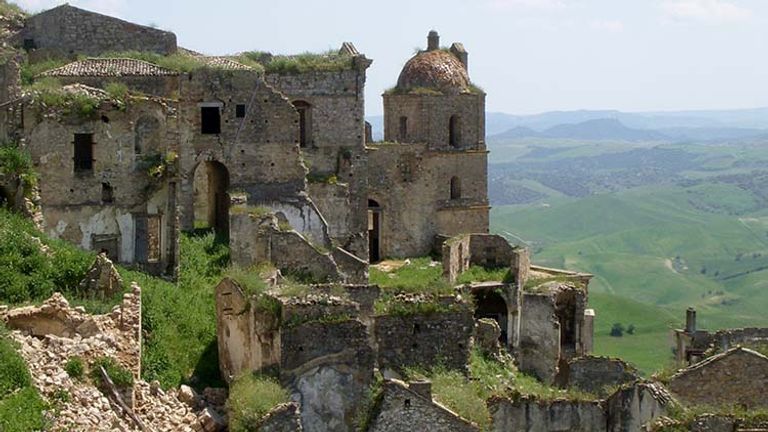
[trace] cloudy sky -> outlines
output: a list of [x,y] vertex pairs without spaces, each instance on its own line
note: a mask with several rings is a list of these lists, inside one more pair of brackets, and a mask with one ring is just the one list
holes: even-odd
[[[417,48],[426,45],[426,33],[433,28],[440,32],[443,46],[455,41],[463,42],[469,53],[471,79],[488,92],[487,110],[520,114],[573,109],[618,109],[628,111],[749,108],[768,105],[768,0],[305,0],[70,0],[71,4],[143,24],[151,24],[176,32],[180,45],[209,54],[223,54],[251,49],[283,53],[328,50],[350,40],[375,63],[369,68],[366,97],[367,115],[381,113],[380,93],[395,83],[401,67]],[[21,0],[17,3],[34,12],[64,2],[55,0]]]

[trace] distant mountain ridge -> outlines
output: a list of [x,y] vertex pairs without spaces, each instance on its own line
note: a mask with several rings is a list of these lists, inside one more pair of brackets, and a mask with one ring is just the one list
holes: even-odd
[[[671,140],[697,140],[748,138],[768,135],[768,107],[751,109],[695,111],[648,112],[630,113],[613,110],[591,110],[555,111],[532,115],[517,115],[495,112],[486,112],[486,136],[497,138],[500,134],[509,139],[516,137],[531,137],[555,127],[562,126],[565,128],[549,132],[564,137],[569,130],[582,137],[592,133],[604,136],[608,139],[608,130],[619,136],[631,136],[642,137],[644,133],[648,133],[650,137],[662,135]],[[372,124],[374,139],[379,140],[383,138],[383,116],[371,116],[366,119]],[[588,123],[597,120],[613,120],[613,123],[606,122]],[[585,123],[587,125],[574,126]]]
[[634,141],[657,141],[668,140],[668,136],[656,131],[629,128],[616,119],[596,119],[574,124],[563,124],[552,127],[540,132],[534,130],[528,127],[517,127],[492,137],[498,139],[533,138],[568,139],[591,140],[611,140]]

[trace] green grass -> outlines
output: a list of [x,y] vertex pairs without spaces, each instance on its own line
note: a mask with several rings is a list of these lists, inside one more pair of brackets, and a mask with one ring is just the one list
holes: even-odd
[[289,401],[289,394],[275,379],[261,375],[247,373],[237,378],[231,385],[227,406],[229,418],[229,430],[233,432],[245,432],[258,430],[258,424],[261,418],[276,406]]
[[[648,187],[578,199],[549,199],[550,206],[503,206],[492,210],[492,230],[512,238],[519,237],[533,244],[534,263],[592,273],[595,277],[590,285],[590,303],[596,310],[595,349],[598,354],[618,356],[634,363],[645,375],[663,367],[671,360],[671,329],[682,324],[685,308],[692,306],[698,309],[700,327],[715,330],[724,327],[768,325],[764,310],[768,300],[768,284],[765,277],[768,273],[768,220],[761,214],[750,214],[755,199],[743,190],[731,186],[703,184],[689,189],[674,186]],[[612,325],[617,322],[627,326],[633,323],[637,329],[635,335],[614,338],[607,335]]]
[[353,58],[348,55],[343,55],[339,54],[335,51],[331,50],[324,53],[305,53],[291,56],[275,55],[256,51],[243,53],[239,56],[243,62],[250,62],[262,65],[264,69],[267,73],[283,74],[298,74],[310,72],[334,72],[351,69],[353,65]]
[[370,283],[378,285],[385,290],[395,291],[409,293],[451,294],[453,290],[451,285],[442,277],[442,264],[430,265],[434,262],[428,257],[419,258],[411,259],[411,263],[391,272],[384,272],[374,267],[369,270],[369,276]]
[[91,380],[98,385],[104,384],[101,372],[102,367],[114,384],[119,388],[125,388],[132,387],[134,382],[133,376],[131,372],[119,364],[114,358],[108,357],[100,357],[93,360],[89,366]]
[[33,386],[31,377],[25,362],[16,351],[15,345],[8,336],[4,328],[0,327],[0,431],[23,432],[43,429],[46,423],[42,413],[48,407]]
[[510,281],[511,276],[508,268],[501,268],[491,269],[480,266],[471,266],[468,270],[461,274],[457,279],[457,284],[463,284],[473,282],[480,282],[493,281],[506,282]]

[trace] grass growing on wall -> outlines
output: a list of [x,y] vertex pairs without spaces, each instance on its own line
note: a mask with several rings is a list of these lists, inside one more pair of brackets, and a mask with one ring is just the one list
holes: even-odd
[[390,272],[385,272],[377,268],[372,266],[369,271],[370,283],[378,285],[384,290],[388,290],[409,293],[452,294],[452,287],[442,275],[442,264],[434,262],[428,257],[421,258],[410,259],[410,263]]
[[333,72],[351,69],[353,56],[340,54],[334,50],[331,50],[323,53],[305,53],[287,56],[281,55],[272,55],[268,53],[256,51],[245,52],[240,55],[244,62],[252,62],[263,65],[264,70],[268,73],[285,74],[295,74],[319,71],[320,72]]
[[262,375],[246,373],[235,380],[230,387],[229,399],[227,401],[227,409],[229,417],[229,430],[233,432],[244,432],[256,430],[260,419],[272,409],[278,405],[289,401],[289,394],[275,379]]

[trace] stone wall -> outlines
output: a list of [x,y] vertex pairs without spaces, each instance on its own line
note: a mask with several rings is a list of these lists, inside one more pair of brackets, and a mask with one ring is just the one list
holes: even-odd
[[730,329],[717,331],[714,335],[712,345],[715,353],[724,352],[741,345],[748,347],[754,345],[768,345],[768,328],[743,328],[739,329]]
[[86,77],[78,76],[68,77],[56,76],[56,79],[64,85],[79,83],[93,87],[104,89],[107,84],[118,82],[125,84],[129,90],[159,97],[177,98],[180,86],[180,74],[168,76],[132,76],[110,77]]
[[516,281],[526,279],[529,266],[528,253],[524,248],[513,247],[503,236],[488,234],[462,234],[445,241],[442,246],[443,273],[450,281],[454,281],[459,275],[473,266],[478,266],[486,268],[509,268]]
[[427,431],[434,432],[461,432],[480,431],[477,426],[465,420],[446,408],[432,401],[431,395],[423,395],[411,390],[405,383],[395,380],[384,381],[381,400],[378,405],[374,408],[376,415],[368,431],[373,432]]
[[368,333],[364,324],[357,320],[351,319],[338,322],[325,322],[315,321],[289,328],[284,328],[281,339],[281,364],[280,375],[282,383],[291,390],[293,400],[300,403],[303,431],[355,431],[359,410],[363,408],[365,397],[373,380],[374,353],[368,343]]
[[679,372],[670,379],[669,386],[670,391],[682,402],[689,405],[728,406],[738,405],[749,409],[768,407],[768,395],[765,391],[768,385],[768,358],[754,351],[743,348],[734,348],[724,353],[716,355]]
[[[365,153],[364,118],[364,89],[367,67],[371,64],[363,55],[349,57],[349,68],[338,72],[311,71],[303,73],[267,74],[266,81],[288,97],[291,102],[301,101],[308,104],[308,144],[301,149],[303,157],[310,163],[312,176],[323,178],[335,176],[339,184],[331,190],[321,187],[310,188],[310,195],[329,221],[339,219],[330,230],[331,235],[342,247],[363,259],[368,259],[367,226],[367,158]],[[341,202],[345,203],[343,207],[336,206]]]
[[378,364],[381,369],[388,369],[399,371],[407,367],[418,367],[429,368],[439,364],[451,369],[465,370],[469,359],[474,322],[471,311],[467,309],[453,312],[444,312],[428,314],[377,316],[375,323],[375,336],[378,353]]
[[492,419],[492,430],[499,432],[523,431],[532,432],[597,432],[604,431],[607,423],[606,413],[599,402],[559,400],[543,401],[533,398],[524,397],[513,400],[504,398],[493,398],[487,402]]
[[[136,264],[153,273],[173,274],[178,253],[177,184],[171,167],[164,177],[151,177],[148,170],[168,155],[178,151],[178,120],[176,108],[161,100],[131,98],[124,109],[107,101],[100,103],[94,115],[85,117],[42,109],[34,102],[24,108],[24,135],[35,169],[39,175],[39,188],[47,235],[67,240],[87,250],[108,249],[110,257],[120,262]],[[75,159],[75,134],[92,134],[92,169],[76,170]],[[143,153],[136,153],[135,122],[151,117],[157,126],[144,142]],[[72,87],[80,91],[98,94],[97,90],[80,87]]]
[[[443,235],[450,237],[464,233],[488,233],[487,178],[486,152],[448,151],[429,151],[427,144],[383,144],[368,147],[369,170],[368,175],[369,197],[380,206],[380,256],[405,257],[426,255],[432,251],[436,236]],[[461,197],[451,199],[451,180],[456,176],[461,184]]]
[[17,47],[33,47],[32,52],[34,57],[42,59],[53,56],[98,55],[106,52],[147,51],[163,54],[171,54],[177,51],[176,37],[173,33],[131,23],[115,18],[76,8],[66,4],[32,16],[27,19],[25,26],[16,38],[15,43]]
[[531,374],[546,383],[550,384],[554,383],[557,372],[557,367],[560,357],[560,325],[555,317],[555,305],[554,300],[549,294],[525,293],[522,300],[520,324],[520,339],[517,353],[521,371]]
[[585,356],[570,360],[560,371],[559,381],[563,387],[573,388],[600,396],[606,396],[606,390],[636,381],[639,377],[637,370],[622,360],[613,358]]
[[667,414],[667,409],[672,402],[672,398],[669,394],[660,384],[640,382],[631,386],[621,388],[605,401],[608,414],[607,432],[636,432],[646,430],[646,426],[651,424],[653,420]]
[[281,404],[274,408],[261,419],[256,430],[260,432],[302,432],[302,427],[299,406],[296,402]]

